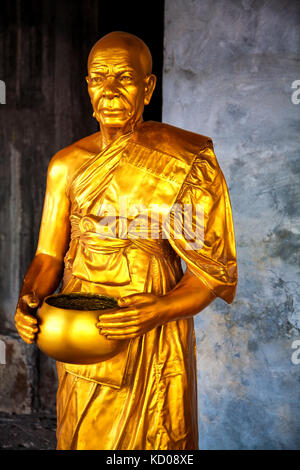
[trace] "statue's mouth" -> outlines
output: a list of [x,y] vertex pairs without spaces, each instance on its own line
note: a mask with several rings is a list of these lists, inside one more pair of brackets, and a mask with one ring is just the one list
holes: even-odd
[[104,108],[99,111],[103,112],[105,114],[118,114],[124,112],[124,109],[118,108]]

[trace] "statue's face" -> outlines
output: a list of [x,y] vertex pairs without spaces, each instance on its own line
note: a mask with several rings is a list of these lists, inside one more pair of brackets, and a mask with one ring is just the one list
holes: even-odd
[[155,76],[150,74],[146,75],[138,53],[134,48],[114,47],[103,47],[96,49],[89,63],[89,67],[87,80],[89,93],[96,118],[101,126],[108,127],[127,128],[129,123],[136,123],[141,119],[144,107],[144,105],[149,103],[155,86]]

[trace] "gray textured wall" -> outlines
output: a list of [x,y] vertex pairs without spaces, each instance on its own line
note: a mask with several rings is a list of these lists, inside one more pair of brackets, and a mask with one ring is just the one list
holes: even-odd
[[213,137],[216,153],[229,187],[234,217],[238,256],[239,284],[235,302],[229,306],[219,299],[196,318],[198,350],[198,381],[200,449],[300,449],[300,364],[292,363],[292,342],[300,339],[299,276],[299,190],[300,106],[291,102],[291,83],[300,78],[300,3],[295,1],[257,0],[166,0],[165,21],[165,56],[163,90],[163,120],[171,124]]

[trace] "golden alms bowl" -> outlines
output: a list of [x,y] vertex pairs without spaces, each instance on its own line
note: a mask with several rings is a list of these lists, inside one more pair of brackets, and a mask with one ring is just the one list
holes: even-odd
[[107,313],[118,306],[116,299],[96,294],[74,293],[68,294],[56,294],[45,298],[42,306],[38,309],[37,314],[39,328],[39,332],[37,336],[37,345],[44,353],[58,361],[67,363],[78,364],[91,364],[104,361],[112,357],[122,350],[128,341],[116,340],[108,340],[104,335],[100,334],[99,330],[96,326],[101,311]]

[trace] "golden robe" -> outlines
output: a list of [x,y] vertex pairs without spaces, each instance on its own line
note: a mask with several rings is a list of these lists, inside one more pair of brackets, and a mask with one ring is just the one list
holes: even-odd
[[[185,261],[188,268],[206,284],[214,294],[228,302],[233,301],[237,280],[235,245],[230,203],[226,183],[215,156],[211,139],[158,122],[147,122],[138,125],[134,132],[124,136],[80,167],[66,189],[71,202],[71,242],[66,256],[62,291],[101,293],[116,297],[143,292],[164,294],[175,286],[183,275],[181,259]],[[179,450],[198,449],[196,359],[196,348],[193,318],[174,321],[153,329],[144,335],[128,341],[126,347],[112,359],[94,365],[76,365],[57,363],[59,382],[57,397],[57,449],[146,450]],[[151,238],[151,233],[137,223],[136,230],[144,233],[142,237],[125,238],[116,236],[116,228],[113,224],[113,218],[107,217],[107,237],[100,239],[96,233],[101,211],[107,204],[116,209],[117,229],[135,220],[136,213],[120,212],[120,197],[128,203],[128,210],[138,203],[147,208],[152,204],[171,208],[176,204],[201,204],[204,208],[204,243],[202,247],[192,249],[185,238],[174,236],[176,221],[171,224],[169,238]]]

